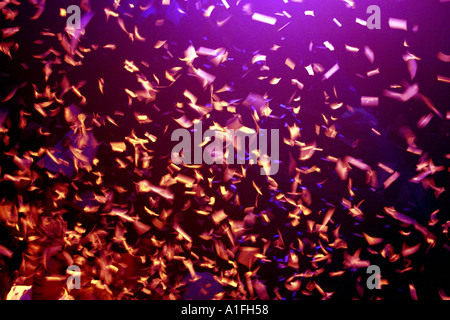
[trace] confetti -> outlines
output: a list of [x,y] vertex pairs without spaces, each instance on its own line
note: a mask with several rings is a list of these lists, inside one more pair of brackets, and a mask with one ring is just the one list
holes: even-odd
[[362,106],[371,107],[377,107],[379,104],[379,98],[377,97],[372,97],[362,96],[361,99],[361,104]]
[[333,18],[333,22],[339,27],[342,27],[342,24],[335,18]]
[[368,46],[364,46],[364,54],[368,60],[372,63],[374,63],[374,60],[375,58],[373,50],[369,47]]
[[256,21],[272,25],[276,25],[275,24],[277,20],[276,18],[265,15],[259,13],[255,13],[252,15],[252,19]]
[[322,79],[323,80],[329,79],[332,75],[334,75],[340,68],[338,64],[335,64],[332,68],[325,73]]
[[391,18],[389,18],[388,23],[390,28],[393,29],[398,29],[407,31],[407,21],[403,19]]
[[437,75],[437,80],[443,82],[450,83],[450,77],[443,76],[441,75]]
[[445,54],[441,52],[439,52],[437,56],[438,59],[444,62],[450,62],[450,55]]
[[395,180],[397,180],[400,175],[400,173],[398,172],[394,172],[390,177],[383,182],[383,185],[386,190]]
[[296,65],[290,58],[287,58],[285,62],[285,63],[290,69],[294,70]]
[[[69,27],[71,1],[61,0],[55,9],[42,0],[24,1],[0,1],[1,28],[0,145],[0,255],[5,259],[15,258],[19,241],[26,249],[5,296],[9,299],[89,299],[182,300],[193,296],[219,300],[410,299],[450,299],[446,277],[450,222],[445,207],[449,171],[447,86],[450,82],[446,67],[450,57],[440,19],[448,1],[441,0],[428,7],[401,1],[387,12],[381,30],[369,30],[364,8],[349,0],[333,2],[327,15],[320,7],[323,3],[311,6],[300,0],[271,2],[267,7],[256,1],[146,1],[116,0],[80,1],[80,29]],[[380,266],[382,290],[369,290],[367,269],[372,265]],[[178,142],[180,155],[193,155],[201,161],[173,163],[172,152]],[[257,138],[257,148],[252,150],[252,138],[226,140],[231,130]],[[81,289],[63,287],[69,276],[81,276]],[[279,170],[272,176],[265,158],[270,153]],[[225,161],[208,164],[202,160],[209,151],[211,158]],[[205,138],[206,130],[215,131],[214,142]],[[172,141],[173,132],[184,133],[181,141]],[[413,279],[427,279],[427,288]],[[268,145],[260,143],[268,132]],[[77,265],[81,270],[66,269]]]

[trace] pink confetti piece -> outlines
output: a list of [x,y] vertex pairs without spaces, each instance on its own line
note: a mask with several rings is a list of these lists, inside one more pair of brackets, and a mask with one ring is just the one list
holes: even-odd
[[324,74],[322,80],[324,80],[328,79],[333,75],[340,69],[339,64],[335,64],[333,67]]
[[276,18],[265,15],[259,13],[255,13],[252,15],[252,19],[256,21],[272,25],[275,25],[277,20]]
[[450,77],[448,77],[441,75],[437,75],[437,80],[443,82],[450,83]]
[[400,173],[399,172],[395,172],[383,183],[384,189],[387,189],[400,175]]
[[373,50],[368,46],[364,46],[364,54],[368,60],[372,63],[374,63],[374,60],[375,58]]
[[379,103],[379,98],[377,97],[362,96],[361,99],[361,104],[362,106],[371,107],[377,107]]
[[390,28],[392,29],[396,29],[403,30],[407,31],[407,21],[403,19],[393,18],[389,18],[388,23]]

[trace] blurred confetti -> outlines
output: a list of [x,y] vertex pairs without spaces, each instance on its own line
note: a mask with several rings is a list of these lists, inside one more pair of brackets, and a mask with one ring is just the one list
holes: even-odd
[[[11,287],[0,287],[1,298],[13,299],[378,299],[450,299],[449,185],[450,140],[450,61],[448,1],[378,1],[200,0],[196,1],[102,0],[63,1],[49,0],[1,0],[0,5],[0,103],[0,260],[14,275]],[[228,128],[251,132],[263,129],[279,129],[279,171],[272,176],[261,175],[262,163],[174,164],[171,159],[173,131],[184,128],[192,134],[193,148],[206,147],[196,143],[196,123],[226,135]],[[365,23],[366,8],[373,4],[381,6],[381,29],[368,29]],[[370,290],[366,285],[368,266],[377,264],[381,271],[381,290]],[[80,266],[81,289],[69,289],[66,285],[68,266]],[[80,30],[66,27],[68,5],[81,7]]]

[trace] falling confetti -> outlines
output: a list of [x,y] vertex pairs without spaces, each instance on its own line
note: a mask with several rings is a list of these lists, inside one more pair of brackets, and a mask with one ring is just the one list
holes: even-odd
[[[355,1],[252,1],[209,0],[192,2],[175,0],[147,1],[18,1],[0,0],[0,79],[0,257],[14,267],[18,275],[7,289],[0,286],[1,299],[93,299],[180,300],[189,297],[231,300],[362,299],[449,299],[450,218],[448,209],[449,165],[449,119],[450,51],[438,15],[448,9],[445,0],[428,6],[399,1],[395,9],[381,5],[381,30],[369,29],[363,8]],[[374,265],[381,269],[381,289],[371,290],[366,284],[368,267]],[[174,163],[171,150],[181,142],[180,157],[204,158],[207,154],[216,161],[209,165],[200,161]],[[70,17],[69,5],[80,6],[80,29],[65,24]],[[270,165],[278,164],[279,170],[271,176],[266,160],[271,150],[280,151]],[[77,274],[83,279],[80,289],[66,288],[66,279]],[[279,140],[263,135],[271,130],[279,130]],[[213,142],[203,138],[208,129],[214,131]],[[233,132],[246,135],[244,147]],[[423,18],[411,13],[425,10]],[[269,146],[260,143],[263,137],[270,141]],[[258,149],[249,148],[256,138]]]

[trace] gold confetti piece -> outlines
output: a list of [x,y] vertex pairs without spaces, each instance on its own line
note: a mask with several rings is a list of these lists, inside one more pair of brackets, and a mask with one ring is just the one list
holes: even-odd
[[218,224],[229,216],[227,214],[226,215],[223,209],[216,211],[212,214],[212,218],[215,224]]
[[255,183],[256,182],[252,181],[253,186],[257,192],[258,194],[263,195],[260,189]]
[[372,246],[379,244],[382,242],[383,242],[383,238],[372,237],[363,232],[363,235],[369,245]]
[[274,85],[278,84],[281,79],[282,78],[273,78],[268,82],[272,85]]
[[374,97],[362,96],[361,99],[361,104],[362,106],[371,107],[377,107],[379,104],[379,99],[378,97]]
[[441,52],[439,52],[437,56],[438,59],[444,62],[450,62],[450,55],[445,54]]
[[253,56],[252,60],[252,64],[256,63],[257,62],[266,62],[266,55],[258,54],[257,54]]
[[13,255],[13,252],[7,248],[2,245],[0,245],[0,255],[6,256],[7,258],[11,259]]
[[20,27],[13,27],[9,28],[5,28],[1,29],[3,37],[4,38],[6,38],[12,36],[18,32],[20,31]]
[[134,221],[134,223],[133,224],[135,229],[139,236],[147,232],[151,229],[151,226],[149,226],[139,221]]
[[349,167],[348,164],[340,159],[338,159],[336,163],[335,170],[341,180],[346,180],[348,176]]
[[308,73],[310,76],[314,76],[314,72],[313,67],[311,64],[305,67],[305,68]]
[[182,237],[183,238],[189,242],[192,242],[192,238],[179,226],[178,225],[174,225],[174,228]]
[[333,18],[333,22],[339,27],[342,27],[342,24],[335,18]]
[[197,97],[186,89],[183,94],[184,96],[190,100],[192,104],[196,104],[197,100]]
[[298,279],[292,279],[290,278],[286,280],[285,285],[286,289],[290,291],[295,292],[299,291],[299,290],[301,286],[301,281]]
[[344,270],[340,270],[342,271],[330,272],[329,273],[330,277],[335,277],[343,275],[345,272]]
[[4,102],[8,101],[13,98],[16,93],[18,89],[18,87],[16,87],[1,101]]
[[334,51],[335,50],[334,46],[328,41],[325,41],[324,43],[325,47],[329,49],[330,51]]
[[214,5],[210,5],[206,10],[204,10],[203,16],[209,18],[211,14],[215,7]]
[[270,300],[270,297],[267,291],[266,286],[260,280],[256,279],[252,281],[253,287],[256,293],[261,300]]
[[332,110],[336,110],[342,107],[343,105],[343,103],[339,103],[335,102],[336,103],[332,103],[331,102],[330,107]]
[[383,183],[384,189],[387,189],[400,175],[400,173],[399,172],[395,172]]
[[203,83],[203,87],[207,87],[205,86],[212,84],[215,80],[216,78],[217,77],[204,71],[200,69],[196,69],[195,72],[202,81]]
[[344,252],[344,264],[345,268],[349,269],[358,268],[366,268],[370,265],[370,261],[366,260],[360,260],[359,256],[360,256],[361,249],[357,249],[353,255],[351,255],[346,252]]
[[418,300],[416,289],[414,285],[413,284],[409,284],[410,295],[411,295],[412,300]]
[[343,160],[350,164],[360,169],[365,171],[370,169],[370,166],[369,166],[360,160],[354,158],[350,156],[346,156]]
[[391,98],[401,101],[405,102],[407,101],[419,93],[419,88],[417,84],[413,84],[415,85],[410,86],[409,85],[403,93],[399,93],[388,90],[384,90],[384,95]]
[[124,152],[126,150],[126,146],[124,142],[111,142],[110,144],[113,151],[118,152]]
[[139,71],[139,68],[136,67],[133,61],[131,61],[125,60],[124,64],[124,68],[131,73],[133,73]]
[[196,51],[193,45],[190,45],[184,52],[184,58],[180,58],[181,61],[187,61],[185,62],[189,65],[193,64],[192,63],[198,56],[196,53]]
[[194,184],[195,180],[195,179],[189,176],[182,174],[178,174],[176,178],[174,179],[178,182],[180,182],[186,185],[190,185]]
[[290,69],[294,70],[296,65],[290,58],[287,58],[285,61],[285,65],[289,67]]
[[386,213],[395,219],[412,226],[418,231],[422,233],[427,242],[431,245],[434,245],[436,236],[430,232],[423,226],[419,224],[416,220],[401,213],[396,211],[395,208],[391,207],[384,207],[385,213]]
[[381,136],[381,133],[375,129],[373,128],[371,128],[371,131],[375,133],[376,135]]
[[326,227],[326,226],[331,219],[332,215],[334,214],[335,208],[331,208],[329,209],[328,209],[324,217],[322,224],[319,229],[319,232],[324,231]]
[[434,114],[430,113],[427,115],[423,116],[419,119],[417,123],[417,127],[422,128],[426,127],[433,117],[433,115]]
[[403,19],[392,18],[390,17],[388,21],[389,27],[392,29],[396,29],[403,30],[407,31],[407,21]]
[[356,18],[355,21],[356,23],[361,25],[363,26],[367,26],[367,21],[363,19],[359,18]]
[[252,15],[252,19],[256,21],[272,25],[276,25],[275,24],[277,20],[276,18],[265,15],[259,13],[255,13]]
[[140,35],[138,30],[136,25],[135,27],[134,25],[134,36],[135,36],[137,40],[141,41],[145,41],[145,38]]
[[289,18],[289,19],[293,17],[287,12],[285,11],[281,12],[288,18]]
[[136,93],[126,88],[124,90],[131,98],[135,98],[137,97]]
[[437,80],[443,82],[450,83],[450,77],[448,77],[441,75],[437,75]]
[[256,254],[260,252],[259,248],[251,247],[240,247],[239,251],[240,251],[238,258],[238,263],[239,263],[251,269],[252,265],[257,261]]
[[430,98],[427,97],[420,93],[419,92],[419,96],[422,100],[427,106],[427,107],[440,117],[442,120],[443,118],[443,117],[441,113],[436,109],[432,102]]
[[378,163],[378,166],[382,169],[391,174],[395,173],[394,172],[394,170],[382,163]]
[[249,107],[253,107],[258,111],[256,112],[261,112],[263,109],[267,104],[267,102],[265,98],[261,95],[254,93],[250,93],[242,103],[245,106]]
[[345,6],[350,9],[354,9],[355,7],[355,2],[352,0],[343,0],[341,1],[345,2]]
[[291,83],[292,85],[296,85],[298,88],[298,89],[302,90],[304,87],[303,83],[302,83],[296,79],[291,79]]
[[364,54],[368,60],[372,63],[374,63],[374,58],[375,60],[374,53],[370,47],[366,46],[364,46]]
[[158,49],[162,47],[167,41],[168,40],[159,40],[155,43],[154,48],[157,49]]
[[402,56],[403,60],[406,62],[412,60],[420,60],[422,59],[418,57],[408,51],[407,52],[407,53]]
[[221,0],[227,10],[228,8],[229,10],[230,6],[226,0]]
[[359,207],[357,206],[353,206],[355,207],[349,208],[349,212],[353,218],[354,217],[362,218],[364,214],[363,213]]
[[450,299],[450,295],[447,295],[443,289],[439,288],[438,287],[438,292],[442,300],[444,300],[449,301]]
[[104,10],[106,17],[106,21],[108,21],[109,17],[112,16],[117,18],[118,16],[119,18],[119,14],[118,13],[111,10],[107,8],[104,9]]
[[402,251],[402,255],[405,257],[409,256],[415,253],[419,250],[420,246],[420,243],[414,246],[410,247],[409,247],[404,243],[403,242]]
[[437,224],[439,221],[439,219],[437,219],[437,214],[438,214],[440,210],[438,210],[440,209],[436,210],[432,213],[431,213],[429,222],[428,223],[429,226],[433,226]]
[[417,72],[417,64],[416,60],[412,59],[409,59],[407,62],[407,67],[411,77],[411,81],[414,78]]
[[408,146],[407,151],[415,154],[420,155],[423,153],[423,150],[422,150],[418,148],[413,144]]
[[156,186],[152,185],[149,181],[145,180],[139,181],[141,182],[136,183],[137,191],[140,192],[145,193],[150,192],[154,192],[165,198],[169,200],[173,200],[174,196],[172,192],[170,190],[166,189]]
[[372,70],[367,72],[367,76],[370,77],[376,75],[380,73],[379,68],[378,68],[374,70]]
[[16,44],[13,42],[3,42],[1,43],[0,44],[0,52],[2,52],[7,55],[12,59],[11,52],[10,53],[11,48]]
[[325,73],[322,79],[323,80],[329,79],[332,75],[333,75],[340,69],[339,64],[335,64],[332,68]]
[[272,51],[276,51],[282,46],[277,45],[274,44],[271,48],[270,50]]
[[349,45],[345,45],[346,51],[357,53],[355,52],[359,52],[359,48],[350,46]]

